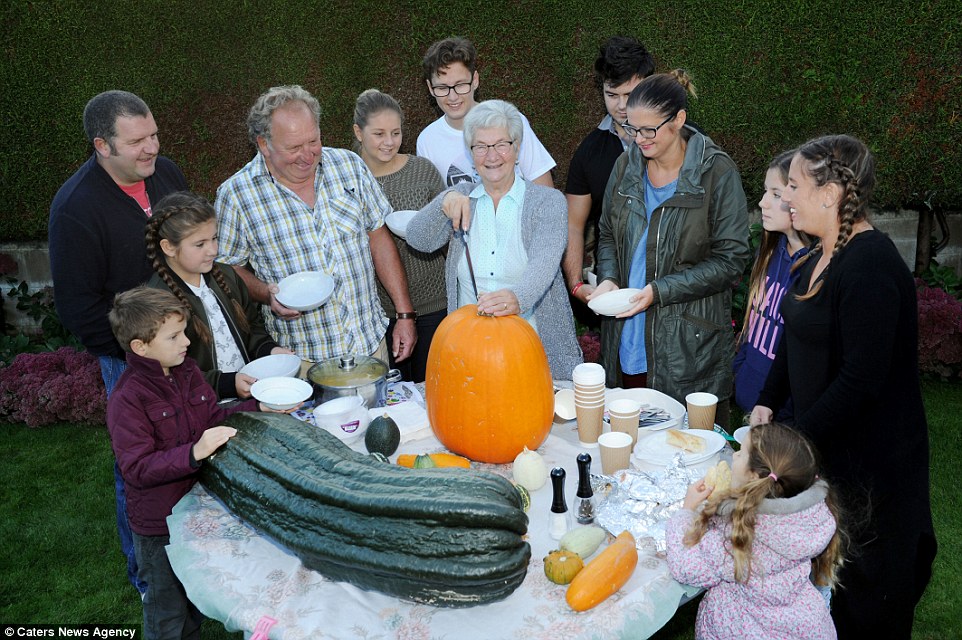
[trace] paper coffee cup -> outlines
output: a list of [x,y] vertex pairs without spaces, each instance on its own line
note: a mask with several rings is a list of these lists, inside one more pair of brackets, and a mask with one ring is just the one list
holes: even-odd
[[630,435],[632,439],[632,447],[637,443],[639,426],[640,402],[626,398],[620,398],[611,402],[608,406],[609,419],[611,427],[611,431],[626,433]]
[[600,405],[593,407],[584,407],[576,404],[577,424],[578,428],[579,440],[582,444],[589,445],[593,445],[597,443],[598,439],[602,432],[604,408],[603,401]]
[[628,468],[630,463],[630,455],[632,448],[631,436],[625,433],[612,431],[601,435],[598,439],[602,464],[602,470],[605,475],[611,475],[620,470]]
[[714,426],[718,397],[710,393],[698,392],[689,394],[686,397],[688,416],[688,428],[712,430]]
[[572,383],[577,384],[591,385],[598,384],[604,384],[606,377],[604,368],[600,364],[594,363],[584,363],[576,366],[572,372]]

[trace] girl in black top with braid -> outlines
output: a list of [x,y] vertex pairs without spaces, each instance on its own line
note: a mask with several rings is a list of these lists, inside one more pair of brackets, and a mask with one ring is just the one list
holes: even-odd
[[215,212],[211,204],[201,197],[186,191],[167,195],[155,205],[152,217],[145,226],[147,255],[155,272],[148,285],[155,288],[171,290],[191,311],[191,320],[186,332],[190,342],[188,351],[220,398],[248,398],[255,378],[238,372],[247,362],[266,355],[293,352],[277,345],[265,327],[260,305],[251,299],[247,288],[231,267],[215,262],[218,249]]
[[789,206],[794,228],[818,239],[815,248],[799,261],[796,281],[781,303],[785,332],[769,375],[750,418],[753,425],[769,421],[790,393],[795,407],[795,427],[807,435],[821,453],[826,479],[838,489],[845,514],[858,515],[845,524],[854,544],[838,576],[839,586],[830,605],[839,638],[910,638],[915,607],[929,580],[936,547],[930,508],[928,434],[918,372],[918,324],[917,293],[911,273],[890,239],[871,225],[867,208],[875,183],[874,158],[862,141],[840,134],[815,139],[801,146],[792,160],[782,202]]

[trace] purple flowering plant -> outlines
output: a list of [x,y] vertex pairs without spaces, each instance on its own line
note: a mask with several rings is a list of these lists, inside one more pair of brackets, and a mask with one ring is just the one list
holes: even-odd
[[589,330],[578,336],[578,341],[583,353],[585,362],[596,363],[600,362],[600,354],[601,350],[600,339],[600,335],[594,331]]
[[917,280],[918,292],[919,334],[919,364],[920,372],[944,378],[962,379],[962,301],[940,288],[926,286],[922,280]]
[[104,423],[105,418],[106,396],[98,360],[86,351],[81,351],[68,347],[63,347],[53,351],[34,353],[22,353],[16,356],[10,364],[0,369],[0,419],[13,422],[23,422],[32,428],[59,422],[69,422],[95,425]]

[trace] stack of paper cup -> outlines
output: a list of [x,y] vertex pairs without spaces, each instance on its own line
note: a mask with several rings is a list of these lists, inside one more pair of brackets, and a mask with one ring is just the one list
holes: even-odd
[[603,417],[605,405],[605,371],[601,365],[594,363],[584,363],[574,368],[572,375],[576,414],[579,434],[579,439],[584,446],[595,446],[602,431]]
[[611,402],[608,406],[608,411],[610,422],[612,432],[620,432],[628,434],[632,439],[632,447],[637,443],[639,426],[639,418],[641,403],[635,400],[628,398],[619,398]]
[[687,394],[686,398],[688,417],[688,428],[712,430],[714,425],[716,409],[718,401],[718,397],[713,394],[704,392]]

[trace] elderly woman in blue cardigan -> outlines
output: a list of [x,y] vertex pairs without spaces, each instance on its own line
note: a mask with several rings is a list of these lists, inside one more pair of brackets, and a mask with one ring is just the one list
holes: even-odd
[[[560,266],[567,240],[567,210],[565,198],[559,191],[521,179],[515,170],[522,141],[523,127],[520,112],[512,105],[499,99],[479,103],[464,119],[464,139],[480,183],[462,182],[441,193],[415,216],[406,232],[408,243],[417,250],[431,252],[447,244],[446,284],[449,313],[466,304],[477,304],[480,312],[498,316],[517,314],[529,322],[542,340],[554,379],[570,379],[573,368],[582,362],[582,354],[576,338],[573,317]],[[464,248],[469,248],[474,274],[473,280]]]

